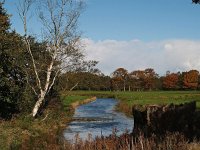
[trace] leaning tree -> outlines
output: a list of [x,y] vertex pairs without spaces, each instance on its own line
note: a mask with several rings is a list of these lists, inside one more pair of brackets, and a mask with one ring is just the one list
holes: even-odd
[[80,34],[77,30],[77,25],[79,16],[81,11],[83,7],[83,2],[78,0],[45,0],[39,1],[39,5],[37,5],[37,16],[40,21],[43,30],[42,35],[46,44],[46,48],[45,49],[48,54],[48,59],[44,59],[47,68],[41,68],[44,70],[42,75],[40,75],[40,65],[34,57],[28,32],[28,23],[27,19],[31,8],[36,8],[37,1],[33,0],[20,0],[18,6],[18,11],[20,16],[23,23],[24,31],[24,40],[26,47],[31,63],[32,71],[35,81],[36,82],[28,82],[34,92],[37,96],[36,102],[32,111],[32,116],[35,117],[42,106],[44,104],[46,95],[48,94],[54,84],[56,79],[61,72],[73,66],[80,66],[84,57],[81,51]]

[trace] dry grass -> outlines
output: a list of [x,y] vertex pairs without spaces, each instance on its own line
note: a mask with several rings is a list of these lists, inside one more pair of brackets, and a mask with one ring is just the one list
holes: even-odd
[[76,140],[72,143],[65,143],[64,148],[64,149],[69,150],[199,150],[200,148],[200,143],[195,142],[193,143],[189,143],[187,139],[182,135],[178,133],[169,133],[163,137],[157,137],[153,135],[149,138],[145,138],[142,134],[138,137],[134,137],[126,133],[125,133],[119,137],[114,133],[108,137],[97,137],[93,140],[92,140],[90,135],[89,135],[87,140],[84,141],[78,138],[80,137],[76,136]]
[[0,123],[0,150],[9,149],[17,149],[15,150],[22,149],[60,149],[61,146],[63,141],[61,136],[64,128],[66,127],[66,123],[70,121],[71,117],[70,116],[74,112],[69,112],[63,111],[60,105],[61,104],[54,103],[48,107],[45,111],[42,116],[38,117],[37,119],[33,119],[30,115],[25,115],[14,118],[13,119],[9,121],[5,121],[1,120]]

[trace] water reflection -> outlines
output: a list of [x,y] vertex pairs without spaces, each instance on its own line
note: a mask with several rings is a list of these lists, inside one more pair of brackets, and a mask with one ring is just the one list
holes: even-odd
[[95,101],[78,107],[75,111],[74,117],[74,121],[71,122],[68,127],[64,132],[64,135],[67,140],[73,140],[77,134],[78,134],[80,138],[85,139],[87,139],[89,134],[91,134],[93,138],[97,136],[108,136],[112,133],[114,128],[118,130],[117,134],[119,135],[128,130],[128,131],[132,131],[133,125],[134,123],[133,118],[129,118],[124,115],[124,114],[114,111],[114,108],[118,102],[117,100],[113,99],[98,99]]

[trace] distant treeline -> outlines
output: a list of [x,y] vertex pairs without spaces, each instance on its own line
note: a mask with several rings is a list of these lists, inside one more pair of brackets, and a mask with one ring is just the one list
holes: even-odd
[[58,83],[59,87],[59,89],[63,91],[72,89],[75,90],[92,90],[127,91],[139,91],[162,90],[196,90],[200,89],[199,77],[200,79],[199,71],[195,70],[190,70],[186,72],[178,72],[174,73],[174,72],[167,71],[165,76],[160,76],[154,71],[155,70],[150,68],[143,70],[138,70],[130,72],[123,68],[117,68],[110,76],[106,76],[100,73],[100,74],[93,73],[87,72],[70,72],[62,74]]

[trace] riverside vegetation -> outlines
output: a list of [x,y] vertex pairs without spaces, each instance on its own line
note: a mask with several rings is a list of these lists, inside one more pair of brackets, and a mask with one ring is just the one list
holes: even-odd
[[[98,137],[92,142],[88,136],[88,141],[82,141],[77,137],[76,144],[70,148],[73,149],[125,149],[178,149],[191,149],[198,150],[200,146],[198,139],[195,140],[195,135],[199,136],[198,121],[199,123],[199,105],[198,92],[185,91],[162,92],[164,91],[150,92],[114,92],[84,91],[80,91],[72,93],[85,96],[98,95],[98,97],[110,97],[117,98],[120,100],[119,104],[116,109],[125,113],[130,116],[132,116],[134,112],[133,106],[141,106],[139,107],[145,109],[149,107],[153,112],[149,112],[152,118],[149,118],[151,121],[150,125],[144,122],[141,125],[141,120],[148,119],[148,117],[144,118],[140,115],[136,116],[135,128],[132,135],[126,134],[119,137],[116,136],[115,131],[112,136],[106,137]],[[171,104],[173,99],[174,104],[182,104],[188,102],[188,104],[178,106]],[[197,112],[195,112],[196,104],[192,101],[197,99]],[[188,129],[191,127],[184,128],[189,124],[194,129]],[[165,112],[160,110],[165,107]],[[156,127],[160,128],[157,132]],[[151,107],[158,107],[152,109]],[[165,118],[164,122],[161,120]],[[162,96],[163,100],[160,100]],[[157,117],[158,121],[155,121]],[[194,126],[192,122],[195,122]]]
[[[67,96],[63,96],[62,100],[58,104],[58,100],[51,100],[47,108],[39,118],[34,119],[30,116],[26,116],[22,117],[14,118],[10,121],[1,121],[0,126],[0,131],[1,136],[0,141],[0,149],[8,149],[12,148],[19,149],[29,149],[33,147],[41,149],[95,149],[126,149],[130,147],[134,148],[143,149],[145,146],[145,149],[188,149],[192,148],[197,150],[199,146],[198,141],[191,142],[185,137],[180,133],[169,133],[165,136],[161,137],[153,135],[147,138],[141,133],[142,135],[135,137],[126,133],[118,138],[114,131],[112,136],[106,137],[97,137],[93,142],[89,138],[85,141],[81,141],[78,137],[75,146],[68,143],[63,139],[62,132],[66,125],[71,119],[73,113],[73,109],[70,105],[78,100],[78,101],[82,101],[95,95],[98,97],[113,97],[117,98],[123,103],[130,103],[122,106],[129,106],[128,108],[118,105],[116,109],[123,112],[127,113],[129,116],[131,104],[144,104],[142,105],[148,104],[148,99],[145,102],[145,97],[147,98],[150,96],[154,100],[158,97],[165,97],[166,102],[170,103],[173,97],[177,98],[177,103],[183,103],[186,101],[194,100],[195,96],[197,99],[198,93],[196,92],[183,92],[179,91],[173,92],[139,92],[141,93],[133,92],[110,92],[88,91],[73,91]],[[133,102],[138,95],[142,95],[145,96],[141,99],[141,103],[137,101],[134,103]],[[124,98],[122,101],[119,97]],[[119,144],[112,144],[117,143]]]
[[[55,27],[58,22],[53,19],[60,17],[63,18],[63,13],[54,15],[46,25],[52,25],[57,31],[53,35],[52,29],[49,30],[51,37],[43,41],[39,41],[34,37],[28,34],[26,24],[27,15],[33,1],[29,0],[22,0],[19,7],[19,12],[21,9],[21,17],[24,24],[25,35],[21,35],[11,30],[10,18],[3,6],[5,1],[0,1],[0,100],[0,149],[84,149],[126,149],[130,148],[145,149],[191,149],[199,146],[198,142],[189,142],[184,136],[179,133],[170,133],[163,137],[155,136],[146,137],[142,134],[136,137],[127,134],[117,137],[114,131],[110,137],[99,137],[92,141],[81,141],[77,135],[77,140],[75,144],[67,143],[63,137],[63,130],[71,119],[74,109],[71,105],[75,102],[81,104],[84,100],[94,96],[99,97],[111,97],[120,100],[120,102],[116,109],[132,116],[132,104],[140,104],[144,105],[149,104],[183,103],[189,101],[196,100],[198,109],[200,106],[199,102],[200,98],[199,91],[193,91],[135,92],[132,91],[155,90],[199,90],[199,72],[196,70],[180,73],[169,73],[164,77],[159,77],[153,69],[140,70],[129,73],[124,69],[120,68],[113,72],[112,77],[103,75],[95,66],[98,62],[94,61],[84,61],[85,57],[81,50],[80,38],[77,29],[77,20],[80,12],[79,7],[75,7],[71,1],[59,0],[56,1],[59,7],[56,7],[53,2],[48,0],[51,14],[60,11],[52,11],[59,8],[62,12],[65,6],[68,8],[76,8],[79,10],[73,10],[69,13],[71,17],[76,17],[69,20],[70,24],[66,24],[65,20],[57,26],[66,25],[69,30],[59,33],[61,30]],[[75,90],[104,90],[107,92],[89,91],[72,91]],[[66,33],[71,33],[65,39],[56,36],[60,35],[66,35]],[[132,92],[108,92],[115,91],[128,90]],[[44,16],[40,13],[40,19],[46,20]],[[40,5],[45,7],[47,3],[41,4],[40,0]],[[71,92],[64,96],[67,90]],[[75,23],[70,21],[75,19]],[[64,59],[62,54],[66,54]],[[70,1],[70,4],[65,4]],[[64,41],[57,41],[59,39]]]

